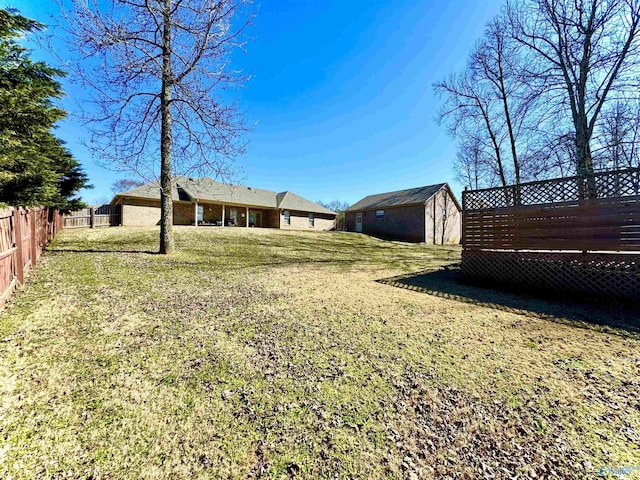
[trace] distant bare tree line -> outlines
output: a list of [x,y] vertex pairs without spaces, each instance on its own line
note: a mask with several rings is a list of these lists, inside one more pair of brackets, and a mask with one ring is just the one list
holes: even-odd
[[575,174],[585,175],[595,170],[640,166],[640,0],[515,0],[507,2],[500,14],[488,24],[484,34],[470,53],[466,69],[436,84],[434,89],[445,99],[438,118],[459,141],[455,168],[460,182],[473,188],[518,183],[528,180]]
[[323,206],[337,213],[336,220],[335,229],[342,232],[345,228],[345,211],[349,208],[350,204],[344,201],[337,200],[333,200],[328,202],[317,201],[318,204]]

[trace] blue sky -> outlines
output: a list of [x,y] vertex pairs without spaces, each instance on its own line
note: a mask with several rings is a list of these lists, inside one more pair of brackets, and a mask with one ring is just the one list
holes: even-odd
[[[464,67],[469,50],[482,33],[485,25],[499,10],[502,0],[396,0],[392,1],[364,0],[272,0],[261,3],[246,54],[237,56],[235,65],[253,76],[240,94],[241,106],[252,129],[247,135],[248,153],[237,161],[246,185],[278,191],[290,190],[312,200],[339,200],[353,203],[365,195],[448,181],[458,194],[463,187],[454,181],[455,142],[436,121],[439,102],[433,91],[433,83]],[[87,171],[94,189],[82,192],[85,200],[93,203],[111,198],[110,186],[120,175],[98,166],[81,144],[88,138],[80,124],[68,119],[60,125],[58,132]],[[55,2],[43,0],[14,0],[6,5],[19,9],[25,15],[46,24],[56,12]],[[71,111],[79,107],[74,100],[74,86],[68,85],[64,107]],[[35,58],[47,60],[46,52],[34,51]]]

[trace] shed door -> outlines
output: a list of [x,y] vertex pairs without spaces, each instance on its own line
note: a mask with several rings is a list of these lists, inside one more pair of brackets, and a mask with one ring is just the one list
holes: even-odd
[[361,233],[362,231],[362,216],[363,214],[361,212],[356,214],[356,220],[355,231]]

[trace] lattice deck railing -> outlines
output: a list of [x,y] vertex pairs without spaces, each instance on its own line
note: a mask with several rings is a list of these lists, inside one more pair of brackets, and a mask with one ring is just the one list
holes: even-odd
[[463,245],[462,272],[465,277],[531,288],[539,288],[640,299],[640,168],[596,173],[585,177],[572,177],[533,182],[518,185],[463,192]]
[[515,185],[468,191],[463,192],[463,211],[467,211],[528,205],[536,205],[576,201],[591,198],[603,199],[636,196],[640,195],[640,168],[595,173],[582,178],[578,176],[523,183],[519,185]]

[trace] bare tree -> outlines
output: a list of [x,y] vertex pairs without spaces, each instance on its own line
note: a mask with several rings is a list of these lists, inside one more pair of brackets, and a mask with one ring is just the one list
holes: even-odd
[[471,144],[484,150],[487,167],[482,173],[484,183],[491,183],[494,170],[502,184],[574,173],[585,175],[594,171],[594,163],[600,166],[630,165],[637,156],[638,127],[634,116],[611,108],[612,103],[637,101],[640,57],[640,0],[512,0],[507,3],[505,10],[488,25],[483,36],[472,51],[465,71],[435,85],[436,91],[446,97],[439,118],[461,142],[455,169],[466,176],[476,160]]
[[335,229],[338,231],[344,230],[345,226],[345,211],[350,207],[349,203],[343,201],[337,200],[331,200],[333,201],[326,202],[318,201],[317,203],[337,213]]
[[640,101],[635,101],[633,105],[632,115],[630,116],[631,126],[628,132],[627,139],[625,143],[625,158],[626,164],[623,166],[634,168],[640,168]]
[[141,178],[159,180],[161,207],[160,253],[171,253],[174,249],[172,230],[172,178],[174,174],[213,173],[217,178],[228,179],[234,171],[233,160],[245,150],[240,136],[245,130],[237,103],[228,92],[231,86],[241,84],[249,77],[230,66],[231,53],[245,45],[243,34],[254,17],[247,0],[112,0],[106,3],[95,0],[70,0],[72,8],[64,13],[65,27],[78,56],[69,63],[81,83],[91,89],[93,106],[84,112],[92,133],[90,144],[96,154],[112,167],[124,171],[135,171]]
[[111,189],[114,194],[122,193],[137,187],[144,185],[143,181],[127,178],[123,178],[125,179],[120,179],[113,182]]
[[637,87],[637,67],[640,50],[640,0],[516,0],[507,5],[512,37],[528,51],[524,74],[533,82],[537,82],[544,94],[546,104],[555,106],[563,117],[567,111],[574,133],[576,169],[581,176],[593,172],[593,159],[591,142],[599,117],[608,101],[615,99],[624,92]]
[[640,166],[639,152],[640,148],[640,102],[626,102],[618,101],[602,114],[601,134],[598,140],[599,145],[596,149],[597,159],[603,168],[611,168],[616,169]]
[[318,204],[335,212],[342,212],[349,208],[349,203],[346,203],[348,202],[337,200],[333,200],[328,202],[319,201],[317,202]]
[[461,74],[452,75],[446,80],[434,85],[435,91],[446,98],[445,102],[439,113],[438,121],[447,123],[451,134],[464,136],[465,132],[473,131],[482,136],[490,148],[493,165],[503,186],[507,185],[507,174],[504,164],[502,150],[503,137],[500,131],[500,124],[496,110],[496,98],[480,84],[474,70],[470,69]]
[[517,139],[525,124],[528,111],[536,96],[533,91],[523,84],[519,75],[517,62],[519,53],[516,45],[512,43],[505,25],[505,19],[501,16],[497,16],[487,26],[484,36],[471,53],[469,67],[473,72],[477,83],[481,83],[489,95],[498,105],[499,116],[495,123],[499,125],[495,127],[505,131],[512,160],[515,184],[521,183],[521,165],[518,156],[518,150]]
[[488,161],[481,142],[477,136],[470,135],[459,145],[454,166],[457,180],[465,186],[475,189],[494,186],[496,178],[495,172],[491,170],[490,162]]
[[[529,150],[536,143],[530,141],[530,137],[536,134],[531,112],[535,109],[539,92],[521,73],[520,56],[521,46],[509,37],[508,20],[502,13],[496,17],[487,25],[484,35],[471,51],[465,71],[435,85],[436,92],[446,97],[445,103],[439,113],[439,120],[448,124],[451,133],[461,139],[458,166],[469,166],[468,161],[473,159],[473,148],[470,157],[467,151],[472,142],[477,149],[479,143],[483,146],[485,165],[493,168],[483,168],[483,175],[491,175],[492,170],[496,172],[502,185],[513,182],[520,184],[525,174],[526,161],[533,161],[538,157]],[[478,183],[495,183],[489,177]]]

